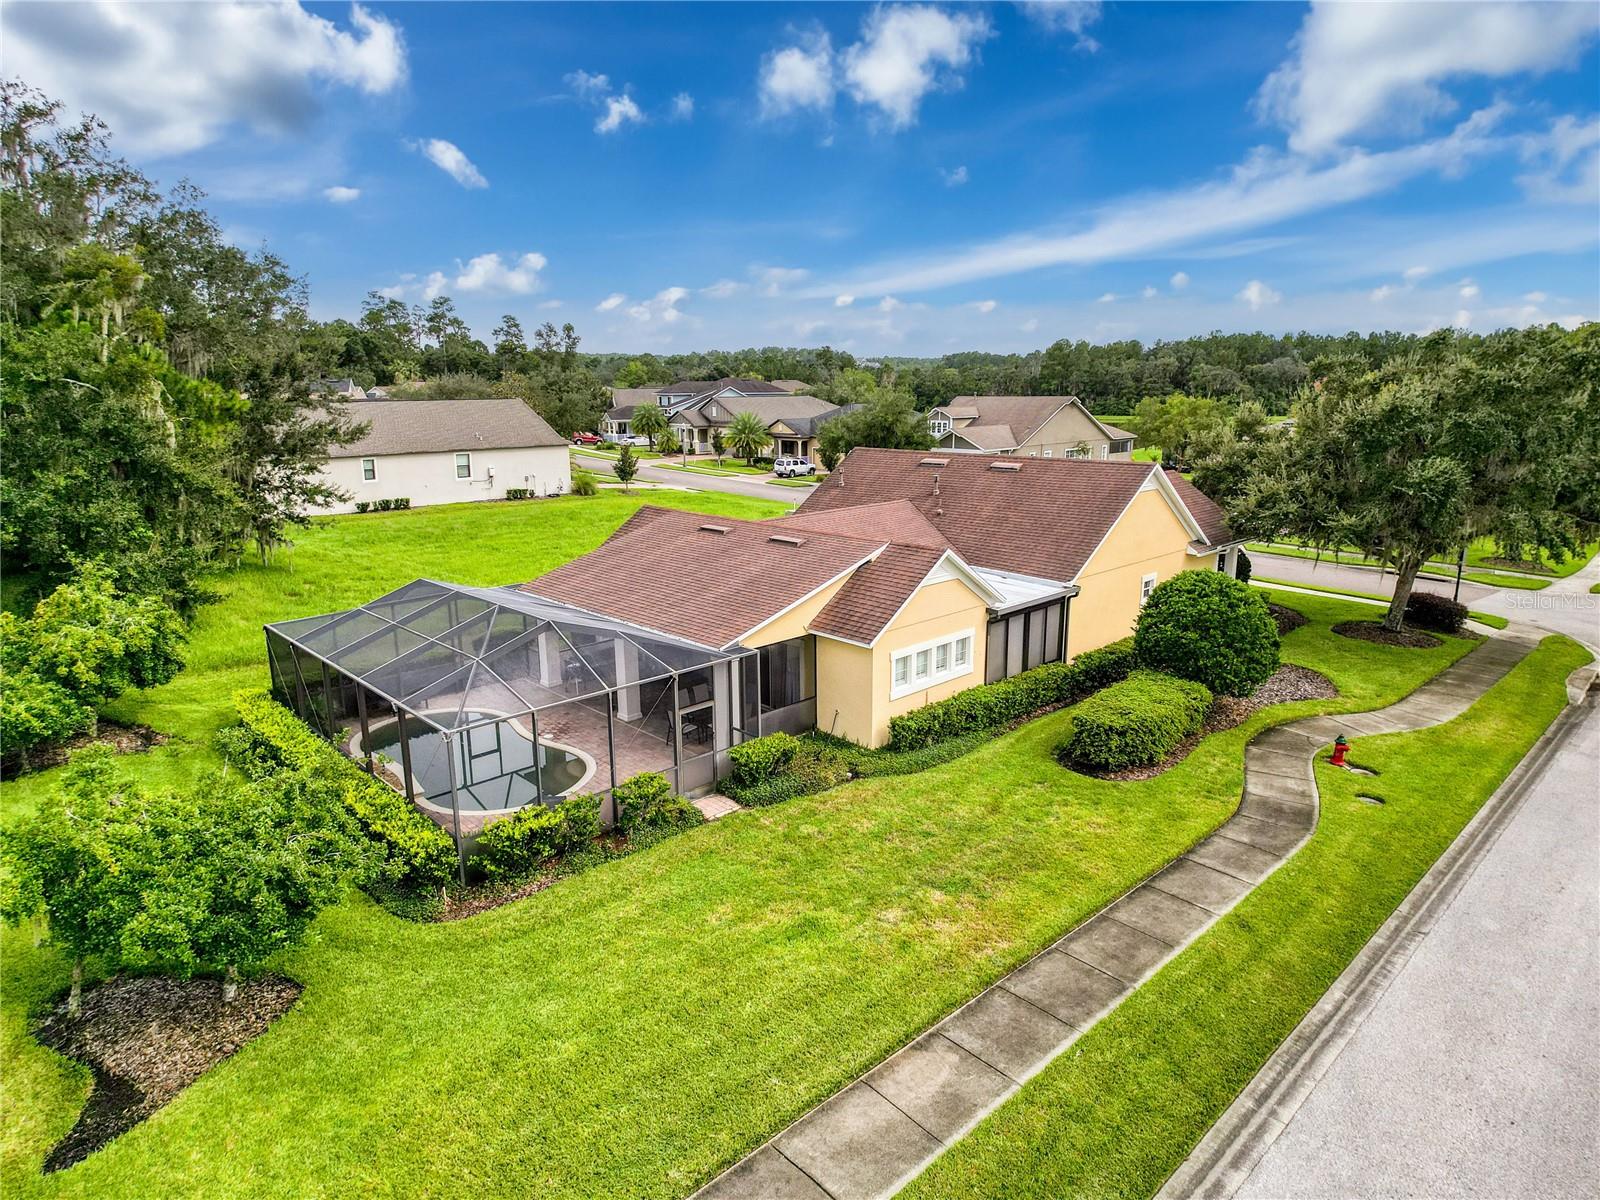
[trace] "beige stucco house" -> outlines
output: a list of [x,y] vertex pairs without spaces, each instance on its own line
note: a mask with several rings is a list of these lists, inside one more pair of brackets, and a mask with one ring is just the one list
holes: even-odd
[[993,453],[1046,458],[1085,458],[1126,461],[1131,457],[1135,435],[1100,421],[1075,397],[1047,396],[962,396],[928,412],[928,424],[937,448],[966,453]]
[[433,401],[367,400],[348,403],[349,415],[370,427],[359,441],[333,449],[322,476],[350,498],[320,511],[353,513],[356,503],[407,498],[412,507],[505,497],[508,488],[525,489],[531,495],[545,496],[571,491],[570,459],[566,441],[519,398]]

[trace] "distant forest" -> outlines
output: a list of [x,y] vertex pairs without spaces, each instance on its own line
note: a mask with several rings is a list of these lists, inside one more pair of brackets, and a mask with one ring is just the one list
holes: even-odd
[[827,395],[842,372],[867,369],[888,389],[910,394],[919,409],[927,410],[958,395],[1077,395],[1095,413],[1130,414],[1142,398],[1179,393],[1195,396],[1257,401],[1270,413],[1286,413],[1316,358],[1356,358],[1375,368],[1418,345],[1416,335],[1387,332],[1330,336],[1302,332],[1283,336],[1258,332],[1230,334],[1218,333],[1146,345],[1134,339],[1102,344],[1062,339],[1045,350],[1022,355],[969,351],[934,358],[898,357],[865,360],[831,348],[767,348],[668,355],[588,354],[582,360],[600,381],[612,386],[641,387],[689,379],[736,377],[802,380]]

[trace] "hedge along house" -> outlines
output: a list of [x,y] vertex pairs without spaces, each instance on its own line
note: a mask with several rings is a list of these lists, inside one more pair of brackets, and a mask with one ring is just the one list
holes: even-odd
[[612,786],[642,772],[661,772],[681,792],[704,790],[725,770],[727,750],[760,730],[755,655],[718,650],[548,601],[512,588],[469,588],[420,579],[354,610],[267,625],[265,632],[274,697],[453,835],[464,876],[467,858],[484,827],[533,803],[552,805],[571,795],[594,795],[605,823],[613,824]]

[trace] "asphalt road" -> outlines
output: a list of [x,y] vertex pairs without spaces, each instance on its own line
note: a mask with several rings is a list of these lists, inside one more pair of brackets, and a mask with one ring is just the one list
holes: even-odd
[[1265,1200],[1375,1196],[1538,1198],[1594,1197],[1600,1175],[1600,864],[1600,709],[1592,696],[1572,732],[1533,782],[1530,795],[1234,1196]]
[[[1252,575],[1311,586],[1367,592],[1375,595],[1392,596],[1396,580],[1392,573],[1371,568],[1251,551]],[[1500,593],[1502,589],[1476,584],[1463,580],[1460,586],[1460,600],[1474,607],[1480,607],[1477,600]],[[1455,580],[1419,578],[1414,588],[1452,596],[1455,591]]]
[[[684,489],[713,491],[798,505],[808,493],[808,489],[780,486],[755,477],[738,475],[722,476],[703,475],[657,467],[646,462],[641,464],[635,480]],[[584,463],[603,477],[609,476],[614,459],[608,456],[589,454],[575,448],[574,452]]]

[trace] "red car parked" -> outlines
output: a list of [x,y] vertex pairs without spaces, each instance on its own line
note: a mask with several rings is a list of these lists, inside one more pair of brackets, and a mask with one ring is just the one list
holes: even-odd
[[599,444],[603,441],[598,435],[587,432],[578,432],[573,435],[572,440],[575,445],[592,445]]

